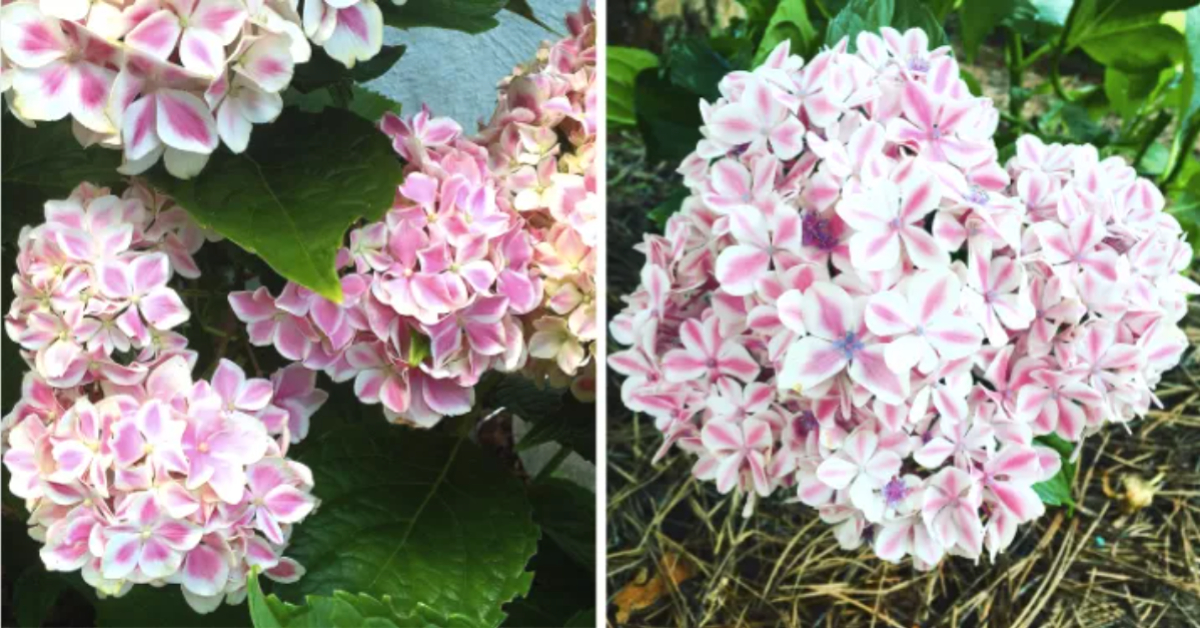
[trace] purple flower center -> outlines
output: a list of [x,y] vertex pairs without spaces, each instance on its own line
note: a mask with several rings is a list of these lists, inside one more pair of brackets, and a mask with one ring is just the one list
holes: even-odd
[[847,332],[844,338],[833,343],[835,348],[844,353],[847,359],[853,359],[855,354],[863,350],[864,346],[857,336],[854,332]]
[[802,218],[802,242],[804,246],[811,246],[827,252],[834,250],[838,244],[838,238],[832,233],[829,220],[820,218],[815,212],[806,212]]
[[977,185],[972,185],[969,190],[965,198],[970,203],[977,205],[985,205],[989,199],[989,195],[984,189]]
[[942,139],[943,135],[942,131],[938,123],[934,123],[930,131],[930,138],[933,140],[938,140]]
[[928,59],[922,56],[915,55],[909,57],[907,61],[910,70],[918,72],[927,72],[930,68],[930,63]]
[[796,436],[800,438],[804,438],[808,435],[818,430],[819,426],[814,413],[810,411],[803,411],[793,422],[793,429]]
[[894,477],[884,486],[882,492],[888,506],[894,508],[904,499],[908,496],[909,489],[899,477]]

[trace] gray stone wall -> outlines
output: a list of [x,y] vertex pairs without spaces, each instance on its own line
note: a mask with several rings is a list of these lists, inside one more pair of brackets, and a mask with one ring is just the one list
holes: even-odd
[[[454,117],[469,131],[474,131],[479,120],[489,117],[494,107],[496,83],[511,72],[513,66],[532,58],[541,42],[559,37],[512,12],[502,11],[498,16],[499,26],[478,36],[438,29],[420,28],[402,31],[386,27],[384,38],[386,44],[404,44],[408,46],[406,53],[387,74],[367,84],[369,88],[402,103],[406,115],[416,112],[423,103],[428,104],[436,115]],[[535,15],[559,33],[565,33],[564,17],[579,8],[579,0],[529,0]]]

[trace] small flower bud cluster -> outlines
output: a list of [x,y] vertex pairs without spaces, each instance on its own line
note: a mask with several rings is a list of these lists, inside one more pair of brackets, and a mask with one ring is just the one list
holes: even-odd
[[756,499],[782,493],[818,510],[847,550],[868,544],[881,559],[896,562],[910,555],[918,568],[931,569],[946,555],[993,556],[1010,546],[1018,527],[1045,512],[1033,485],[1056,475],[1060,456],[1042,442],[1052,436],[1075,444],[1108,424],[1144,415],[1163,373],[1177,364],[1188,343],[1178,324],[1197,285],[1183,276],[1193,254],[1157,189],[1119,158],[1100,159],[1094,147],[1049,145],[1024,136],[1008,165],[1000,165],[992,138],[998,115],[989,100],[971,95],[948,48],[929,50],[924,32],[885,30],[858,35],[853,54],[845,40],[805,63],[782,43],[758,69],[726,75],[717,102],[701,104],[704,138],[680,168],[691,194],[661,235],[648,235],[639,249],[647,256],[640,283],[610,327],[614,338],[629,349],[611,355],[610,366],[625,377],[621,393],[628,408],[652,415],[666,438],[659,457],[675,446],[697,457],[693,473],[721,490],[747,493],[747,515]]
[[308,419],[325,400],[311,372],[294,365],[268,379],[249,378],[233,363],[222,359],[210,382],[191,380],[196,355],[175,329],[190,317],[178,294],[166,284],[174,273],[193,278],[200,274],[192,257],[206,236],[177,206],[136,184],[120,198],[84,183],[67,199],[46,203],[46,222],[21,232],[14,285],[16,297],[6,319],[7,332],[33,370],[25,375],[21,399],[4,419],[5,464],[13,494],[27,501],[31,536],[45,543],[40,555],[50,571],[82,571],[83,578],[102,595],[122,596],[135,584],[179,583],[190,606],[207,613],[226,601],[237,604],[245,595],[246,576],[255,566],[277,580],[292,581],[304,573],[299,563],[282,556],[291,528],[314,508],[311,472],[285,457],[291,433],[306,429]]

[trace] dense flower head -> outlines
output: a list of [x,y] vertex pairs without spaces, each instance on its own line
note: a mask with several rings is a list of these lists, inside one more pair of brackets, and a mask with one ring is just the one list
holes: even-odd
[[881,559],[932,568],[946,555],[994,556],[1012,543],[1017,528],[1045,511],[1032,486],[1058,473],[1060,457],[1038,437],[1056,436],[1075,443],[1109,423],[1124,423],[1147,412],[1163,373],[1177,364],[1188,343],[1178,324],[1197,285],[1183,276],[1193,254],[1157,189],[1119,158],[1101,159],[1093,146],[1046,145],[1033,136],[1022,137],[1009,164],[1000,165],[992,138],[999,116],[989,100],[971,95],[948,48],[929,49],[924,32],[860,33],[853,53],[846,40],[804,62],[782,42],[759,68],[723,77],[719,100],[701,103],[704,138],[679,169],[691,194],[661,235],[648,235],[638,249],[647,257],[639,286],[610,326],[613,338],[628,348],[609,357],[612,369],[625,376],[621,398],[630,409],[652,415],[665,438],[659,457],[676,447],[695,456],[694,474],[723,492],[743,491],[749,516],[755,500],[780,493],[817,509],[847,550],[868,544]]
[[290,282],[277,296],[265,288],[229,295],[236,315],[247,324],[250,341],[259,346],[273,345],[283,357],[329,375],[336,382],[353,380],[356,394],[366,404],[382,404],[387,419],[430,428],[445,416],[465,415],[474,406],[474,387],[488,371],[521,371],[560,386],[575,382],[577,391],[590,392],[591,351],[595,336],[595,216],[594,133],[594,38],[593,21],[585,5],[583,13],[567,21],[573,35],[544,49],[538,61],[504,82],[497,114],[477,139],[468,138],[459,124],[424,109],[406,120],[389,113],[380,124],[407,166],[393,205],[382,220],[355,228],[339,257],[343,298],[339,304]]
[[16,297],[6,319],[6,329],[32,370],[25,375],[21,398],[2,422],[10,492],[26,501],[31,535],[44,543],[40,556],[49,570],[76,571],[103,596],[123,596],[134,584],[180,584],[188,604],[201,613],[244,599],[249,571],[257,567],[276,580],[292,581],[302,576],[303,567],[283,555],[291,527],[315,508],[310,470],[286,458],[288,444],[326,398],[314,385],[313,374],[298,366],[285,368],[268,379],[248,377],[237,364],[221,359],[210,380],[192,380],[196,356],[176,328],[190,317],[178,294],[167,285],[173,273],[193,278],[200,274],[193,259],[206,234],[169,200],[135,183],[122,197],[83,183],[67,199],[46,203],[46,222],[21,231],[14,283]]
[[488,147],[489,165],[497,181],[500,201],[518,212],[536,241],[533,266],[543,281],[546,299],[542,307],[525,317],[533,329],[529,350],[531,358],[527,370],[534,377],[546,376],[557,385],[570,384],[578,397],[592,397],[595,385],[593,353],[597,334],[596,323],[595,249],[599,235],[600,200],[597,191],[596,154],[597,114],[595,18],[585,1],[578,13],[567,16],[568,37],[542,46],[535,59],[501,81],[497,108],[477,140]]
[[79,142],[123,149],[125,174],[140,174],[162,159],[170,173],[184,179],[198,174],[221,142],[237,154],[246,149],[254,125],[272,122],[282,111],[282,94],[291,82],[295,66],[310,60],[314,43],[348,68],[379,53],[382,43],[382,14],[374,0],[305,0],[301,8],[297,0],[18,0],[0,7],[0,49],[3,53],[4,89],[16,116],[30,124],[71,118]]

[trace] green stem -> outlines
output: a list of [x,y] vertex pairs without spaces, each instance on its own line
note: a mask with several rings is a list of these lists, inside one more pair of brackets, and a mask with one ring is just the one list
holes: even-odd
[[1021,69],[1024,70],[1029,68],[1047,53],[1052,50],[1052,46],[1050,43],[1046,43],[1024,58],[1023,60]]
[[1050,70],[1052,86],[1057,96],[1067,102],[1073,101],[1062,87],[1061,81],[1060,66],[1062,57],[1065,53],[1068,42],[1079,8],[1084,3],[1080,2],[1074,2],[1068,15],[1061,35],[1053,51]]
[[1009,71],[1009,113],[1013,118],[1021,120],[1025,99],[1018,95],[1022,87],[1024,62],[1023,57],[1023,47],[1020,35],[1012,29],[1006,29],[1007,41],[1007,63]]

